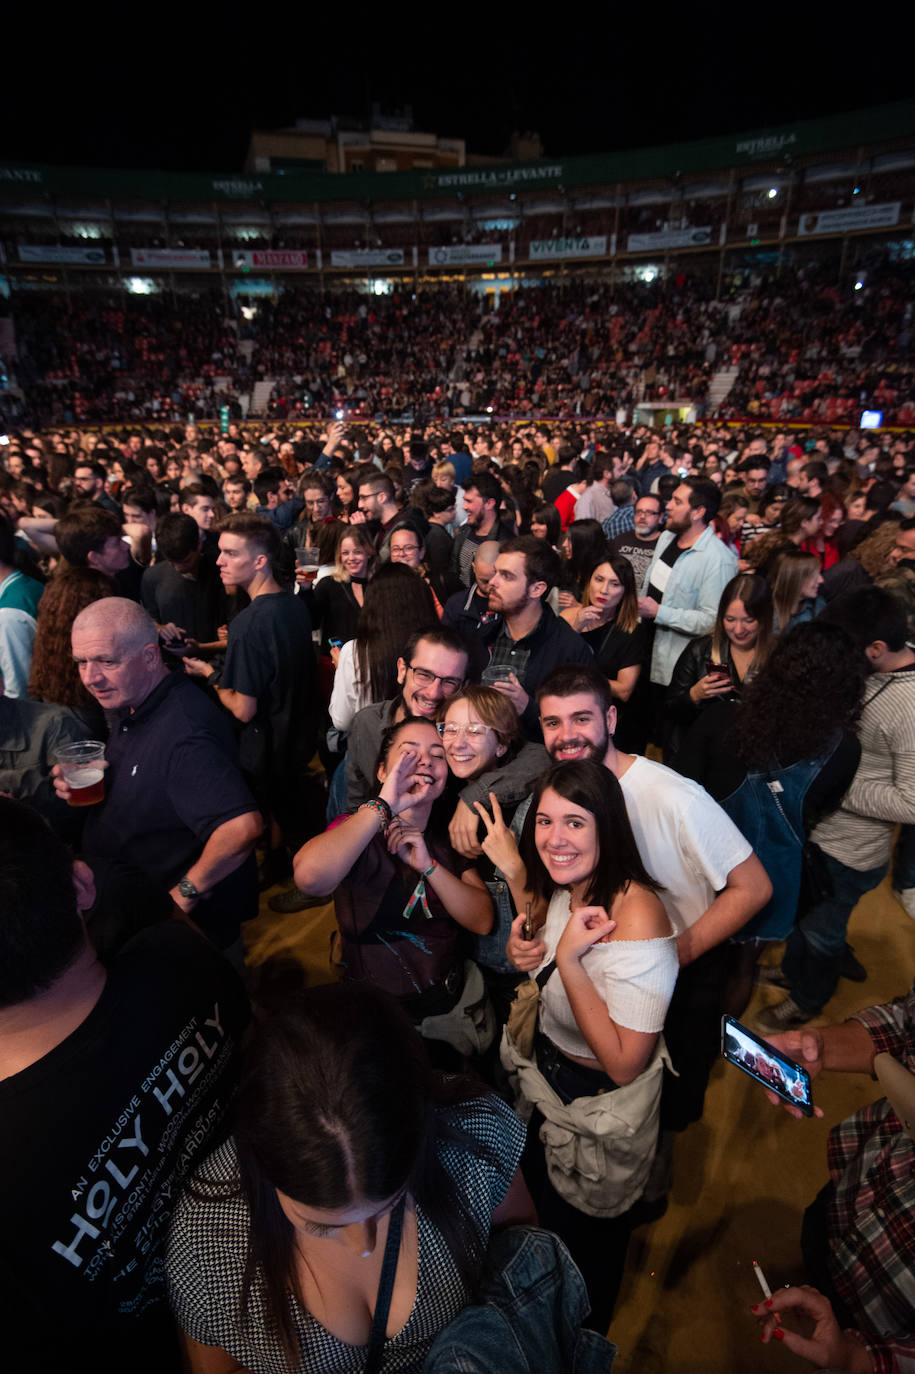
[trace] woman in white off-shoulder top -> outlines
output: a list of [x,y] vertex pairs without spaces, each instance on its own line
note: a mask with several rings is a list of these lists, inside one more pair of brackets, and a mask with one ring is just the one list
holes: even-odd
[[[522,916],[513,925],[507,955],[518,968],[535,976],[555,967],[542,986],[535,1050],[537,1077],[523,1071],[517,1078],[533,1109],[524,1168],[543,1224],[561,1234],[584,1274],[592,1304],[591,1323],[606,1328],[618,1288],[630,1228],[629,1209],[640,1194],[654,1148],[656,1113],[661,1081],[660,1036],[678,972],[676,941],[653,879],[644,869],[628,820],[623,795],[614,774],[595,761],[556,763],[542,778],[534,794],[520,842],[536,934],[525,941]],[[615,1130],[626,1148],[642,1152],[629,1174],[609,1165],[606,1197],[588,1181],[564,1183],[562,1150],[552,1154],[557,1118],[561,1134],[595,1132],[599,1147]],[[639,1137],[640,1113],[631,1126],[595,1123],[595,1097],[615,1116],[616,1105],[610,1093],[638,1094],[644,1085],[648,1129]],[[543,1079],[553,1092],[541,1093]]]

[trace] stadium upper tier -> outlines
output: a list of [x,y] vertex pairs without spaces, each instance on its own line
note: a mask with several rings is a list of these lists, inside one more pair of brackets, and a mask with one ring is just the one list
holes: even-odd
[[322,292],[305,285],[236,310],[222,291],[103,298],[100,293],[17,294],[13,300],[16,349],[7,353],[8,374],[28,416],[42,420],[93,422],[217,415],[225,404],[233,414],[309,415],[343,410],[350,417],[445,415],[614,417],[645,403],[686,403],[700,415],[856,425],[863,409],[881,410],[888,424],[915,425],[915,351],[912,318],[915,265],[872,247],[866,268],[840,286],[831,268],[783,269],[716,300],[713,277],[686,274],[618,284],[573,277],[504,294],[496,311],[485,297],[455,282],[376,297],[353,291]]
[[99,270],[198,273],[382,272],[554,268],[560,265],[701,253],[742,245],[763,245],[880,232],[911,224],[915,195],[915,100],[888,106],[732,136],[590,157],[559,157],[531,163],[492,162],[460,167],[334,174],[303,170],[233,173],[171,173],[30,165],[0,166],[0,269],[14,286],[36,268],[74,270],[73,280]]

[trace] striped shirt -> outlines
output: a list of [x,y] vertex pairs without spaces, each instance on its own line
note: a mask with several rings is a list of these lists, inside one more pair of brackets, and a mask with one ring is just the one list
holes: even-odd
[[811,838],[837,861],[860,872],[875,868],[889,860],[895,824],[915,824],[915,663],[888,673],[875,673],[869,679],[858,729],[862,752],[858,769],[840,807],[816,826]]

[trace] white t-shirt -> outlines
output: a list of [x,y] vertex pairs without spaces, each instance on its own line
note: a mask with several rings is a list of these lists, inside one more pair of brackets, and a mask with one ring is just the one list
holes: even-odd
[[[581,963],[613,1020],[626,1028],[647,1033],[660,1033],[678,974],[678,959],[675,936],[670,936],[641,940],[612,940],[594,945],[582,958]],[[564,1053],[590,1058],[594,1056],[578,1025],[557,969],[546,983],[541,995],[539,1018],[540,1029]],[[540,937],[546,945],[546,954],[536,973],[555,958],[555,950],[570,917],[569,892],[562,888],[554,893]]]
[[698,784],[653,761],[639,755],[619,780],[637,847],[647,873],[665,888],[659,894],[677,936],[703,916],[717,893],[725,888],[729,872],[753,854],[751,845],[718,804]]
[[358,661],[355,651],[355,640],[349,640],[341,646],[338,663],[335,673],[329,709],[331,720],[336,729],[342,732],[348,731],[355,714],[368,703],[358,672]]

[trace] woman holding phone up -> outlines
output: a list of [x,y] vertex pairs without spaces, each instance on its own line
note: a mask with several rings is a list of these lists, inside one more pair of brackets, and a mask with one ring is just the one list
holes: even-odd
[[[524,914],[515,919],[506,952],[519,970],[543,976],[533,1060],[524,1059],[506,1033],[502,1060],[532,1112],[523,1167],[543,1225],[561,1235],[583,1273],[591,1302],[590,1326],[605,1333],[619,1289],[630,1231],[627,1213],[642,1192],[654,1152],[664,1052],[660,1036],[678,970],[676,943],[656,885],[641,863],[618,782],[609,771],[592,760],[555,764],[539,781],[519,842],[535,924],[541,926],[534,939],[524,939]],[[491,818],[482,810],[489,831],[483,846],[503,855],[512,841],[495,804]]]

